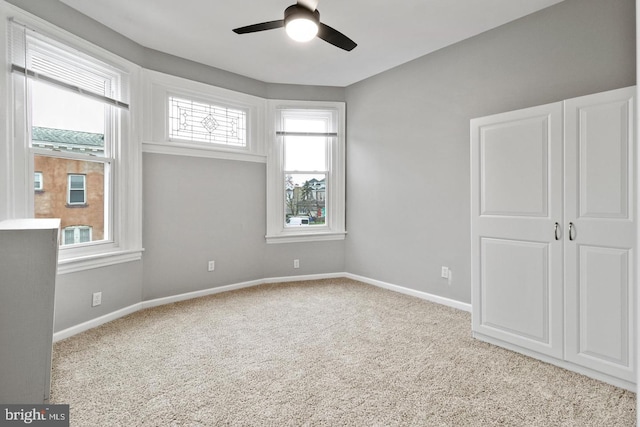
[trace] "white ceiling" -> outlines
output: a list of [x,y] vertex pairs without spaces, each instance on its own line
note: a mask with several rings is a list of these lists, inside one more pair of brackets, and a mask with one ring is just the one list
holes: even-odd
[[239,35],[232,32],[233,28],[283,18],[283,10],[296,1],[290,0],[59,0],[144,46],[266,82],[311,85],[346,86],[421,56],[562,1],[552,0],[320,0],[318,6],[322,22],[340,31],[359,44],[351,53],[341,50],[317,38],[304,45],[290,40],[282,29]]

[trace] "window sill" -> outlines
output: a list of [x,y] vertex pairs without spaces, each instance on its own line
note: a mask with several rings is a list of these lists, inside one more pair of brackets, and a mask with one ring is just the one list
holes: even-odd
[[92,269],[129,262],[141,260],[144,248],[132,250],[118,250],[104,253],[83,255],[66,258],[60,257],[57,271],[58,275],[67,274]]
[[344,240],[346,236],[347,232],[318,232],[310,233],[285,233],[274,235],[265,235],[267,244],[293,243],[321,241],[327,241]]
[[266,156],[244,151],[227,150],[216,147],[209,147],[198,144],[158,142],[152,141],[144,141],[142,149],[144,153],[164,154],[175,155],[232,160],[262,163],[266,163]]

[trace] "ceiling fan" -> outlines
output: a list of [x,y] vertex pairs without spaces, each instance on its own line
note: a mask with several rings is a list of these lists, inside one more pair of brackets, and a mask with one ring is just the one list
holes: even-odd
[[298,0],[297,3],[286,8],[284,12],[284,19],[266,22],[237,28],[232,31],[238,34],[243,34],[275,29],[284,27],[289,37],[297,41],[305,42],[317,37],[337,47],[347,51],[353,50],[357,45],[355,42],[340,32],[325,24],[320,21],[320,16],[317,6],[318,0]]

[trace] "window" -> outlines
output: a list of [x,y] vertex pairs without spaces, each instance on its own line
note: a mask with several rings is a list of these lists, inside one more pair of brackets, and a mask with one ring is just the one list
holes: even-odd
[[143,152],[150,153],[191,156],[266,163],[266,159],[263,140],[266,100],[250,95],[221,88],[198,82],[149,70],[144,70],[145,81],[145,96],[149,113],[145,115]]
[[86,205],[86,175],[71,175],[71,173],[68,177],[68,196],[67,200],[69,205]]
[[[12,146],[6,159],[0,159],[16,178],[7,184],[8,206],[14,217],[61,218],[62,231],[58,273],[64,273],[141,259],[140,168],[139,140],[132,131],[132,114],[129,108],[130,81],[139,79],[139,67],[73,36],[24,12],[4,5],[0,10],[3,20],[9,11],[13,16],[8,20],[9,38],[11,97],[15,108],[8,110]],[[43,191],[45,177],[48,191]]]
[[310,112],[295,110],[280,111],[283,129],[280,133],[282,140],[284,156],[284,178],[283,183],[285,190],[285,208],[286,227],[300,222],[289,220],[293,217],[302,217],[308,221],[302,221],[302,225],[325,225],[327,217],[326,204],[323,196],[318,194],[325,192],[328,172],[328,161],[327,157],[330,140],[337,135],[329,130],[332,116],[332,111],[320,111]]
[[44,187],[43,180],[43,176],[42,172],[35,172],[34,175],[34,190],[37,191],[43,191]]
[[64,228],[63,233],[62,245],[66,245],[82,243],[86,243],[91,241],[92,232],[92,228],[89,226],[72,226]]
[[[23,56],[13,55],[23,60],[23,65],[13,63],[14,72],[27,76],[24,96],[27,109],[27,120],[28,150],[35,169],[43,171],[49,178],[49,191],[45,194],[35,194],[32,203],[34,216],[38,218],[61,218],[62,228],[78,223],[86,224],[97,231],[90,235],[97,241],[112,241],[113,206],[110,199],[103,196],[111,192],[112,183],[110,173],[116,161],[114,148],[119,142],[119,135],[114,130],[118,127],[122,114],[122,105],[114,106],[115,101],[110,97],[119,92],[121,73],[107,65],[47,38],[18,27],[17,31],[26,35]],[[87,185],[88,177],[94,187],[91,192],[92,202],[89,207]],[[86,206],[90,209],[69,209]],[[67,243],[80,241],[74,238]]]
[[267,207],[268,211],[267,232],[267,242],[278,243],[315,240],[329,240],[344,239],[344,103],[321,103],[273,101],[270,109],[274,122],[272,133],[273,146],[268,161]]
[[246,147],[246,111],[235,109],[169,96],[168,100],[169,132],[170,139],[174,139],[221,144],[240,147]]
[[[91,98],[63,87],[36,79],[31,79],[27,83],[27,103],[30,114],[30,153],[35,168],[44,172],[49,180],[49,191],[45,194],[35,194],[33,202],[34,216],[40,218],[61,218],[62,227],[79,223],[89,225],[97,231],[92,235],[96,242],[113,240],[111,235],[113,208],[109,198],[103,196],[110,193],[112,185],[110,173],[117,160],[113,153],[119,137],[110,130],[118,124],[120,113],[100,99]],[[87,70],[77,70],[68,80],[80,79],[86,72],[87,78],[97,79],[99,70],[92,70],[88,63]],[[64,66],[65,57],[61,54],[53,58]],[[108,85],[114,85],[117,79],[113,75],[106,80]],[[33,54],[33,61],[43,61],[38,54]],[[82,210],[74,209],[79,207],[87,208]]]

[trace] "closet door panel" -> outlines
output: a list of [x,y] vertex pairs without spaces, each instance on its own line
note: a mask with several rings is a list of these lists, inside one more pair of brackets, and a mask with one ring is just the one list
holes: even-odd
[[549,120],[544,115],[500,125],[484,127],[480,138],[481,174],[481,196],[482,215],[519,216],[544,217],[548,215],[548,181],[549,167],[547,129]]
[[562,103],[558,103],[471,120],[472,186],[472,225],[473,329],[475,335],[497,339],[548,355],[562,357],[562,225],[558,224],[562,219]]
[[634,88],[627,88],[565,101],[565,227],[569,226],[571,233],[565,241],[565,305],[566,341],[565,356],[567,360],[613,376],[635,382],[633,322],[634,281],[633,260],[636,235],[634,185]]
[[[482,296],[482,324],[515,336],[514,339],[532,341],[549,345],[549,335],[548,321],[549,317],[549,245],[545,243],[488,238],[483,238],[481,244],[481,280],[484,285]],[[501,268],[494,267],[502,264]]]
[[[587,105],[578,109],[578,123],[571,123],[576,129],[567,128],[568,135],[577,132],[578,142],[577,150],[578,172],[578,190],[579,218],[609,218],[630,219],[629,168],[630,157],[629,132],[630,106],[627,99],[617,100],[600,105]],[[575,161],[568,157],[567,161]]]
[[579,249],[578,313],[579,321],[578,354],[591,358],[605,360],[622,366],[629,364],[629,343],[628,339],[630,314],[628,304],[629,300],[628,287],[630,268],[630,251],[581,245]]

